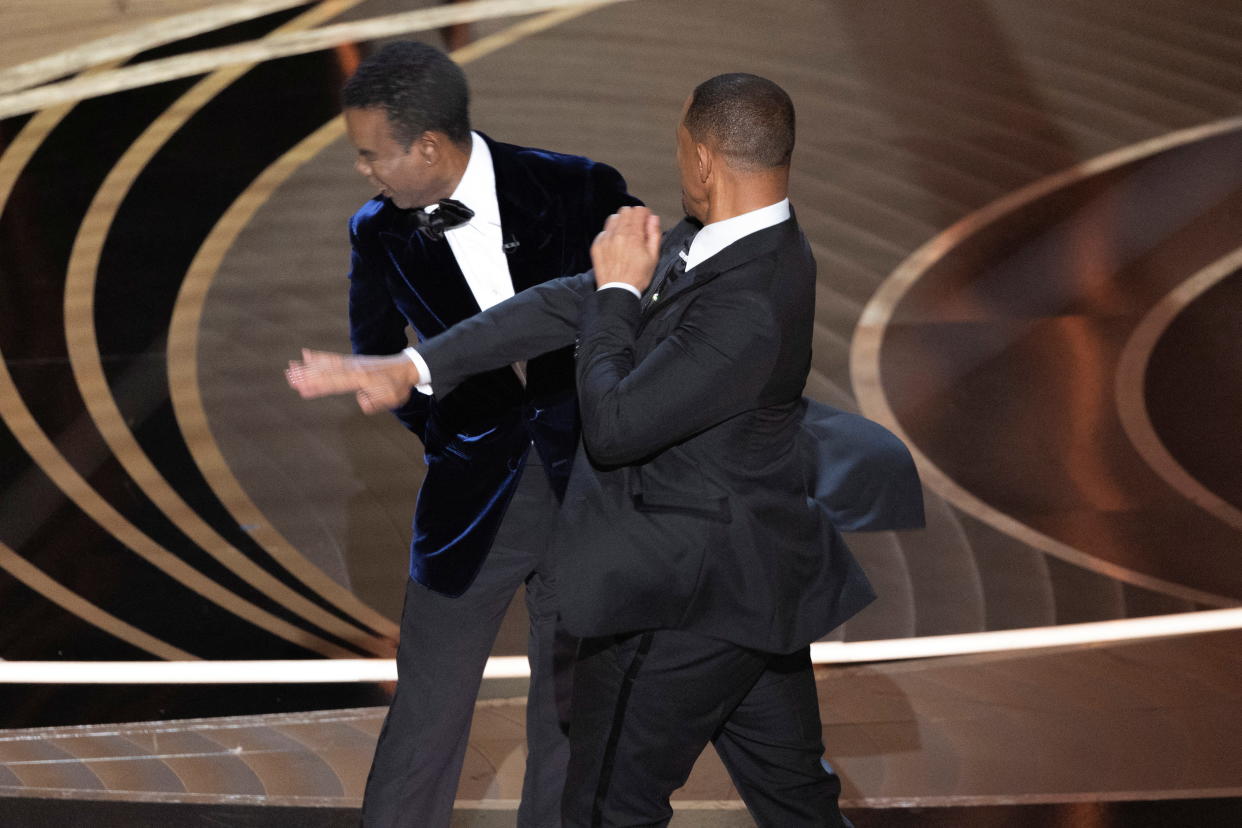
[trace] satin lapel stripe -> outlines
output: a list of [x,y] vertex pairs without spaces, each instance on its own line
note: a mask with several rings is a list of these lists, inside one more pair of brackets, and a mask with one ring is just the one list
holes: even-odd
[[623,678],[619,690],[610,731],[601,765],[600,777],[593,802],[591,824],[593,828],[600,828],[603,824],[603,806],[606,800],[615,763],[621,733],[633,685],[653,642],[653,632],[642,633],[634,656]]

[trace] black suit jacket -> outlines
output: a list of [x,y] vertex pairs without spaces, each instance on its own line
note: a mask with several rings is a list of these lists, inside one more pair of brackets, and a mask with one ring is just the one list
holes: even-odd
[[[554,281],[513,299],[421,346],[440,394],[479,369],[559,346],[578,328],[576,375],[584,433],[557,528],[559,596],[566,626],[577,635],[603,635],[650,628],[683,628],[770,652],[788,652],[819,638],[873,600],[873,591],[832,523],[838,512],[859,529],[896,528],[921,520],[921,498],[909,454],[888,432],[853,415],[816,416],[818,435],[808,432],[802,390],[810,364],[816,264],[793,218],[739,240],[661,290],[662,299],[646,308],[623,290],[595,291],[592,273]],[[808,444],[838,434],[854,442],[835,449],[856,469],[899,470],[898,486],[862,487],[872,501],[861,506],[847,494],[816,500],[822,471],[808,464]],[[660,271],[697,228],[685,221],[665,236]]]
[[[416,506],[410,576],[443,594],[458,595],[470,585],[488,551],[516,485],[533,440],[556,492],[563,495],[578,435],[571,351],[559,348],[529,360],[525,388],[508,365],[462,381],[453,394],[434,399],[416,392],[396,413],[424,442],[427,472]],[[351,218],[352,261],[349,297],[350,335],[355,354],[391,354],[407,346],[407,328],[422,342],[480,311],[446,240],[431,241],[416,231],[410,212],[395,207],[387,198],[376,197]],[[588,159],[494,142],[484,136],[492,155],[505,250],[515,291],[589,267],[589,245],[607,217],[622,205],[638,204],[615,169]]]

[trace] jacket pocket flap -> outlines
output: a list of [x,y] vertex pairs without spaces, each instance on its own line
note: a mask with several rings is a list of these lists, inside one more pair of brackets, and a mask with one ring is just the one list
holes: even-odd
[[663,491],[655,492],[648,492],[633,493],[633,501],[636,511],[650,513],[676,513],[690,515],[720,522],[731,522],[731,511],[728,499],[724,497],[714,497]]

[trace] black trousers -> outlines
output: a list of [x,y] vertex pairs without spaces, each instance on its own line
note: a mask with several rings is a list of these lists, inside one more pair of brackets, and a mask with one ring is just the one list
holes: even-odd
[[523,828],[559,828],[561,797],[569,751],[566,730],[568,679],[572,667],[573,643],[559,630],[555,587],[548,550],[549,533],[559,507],[541,466],[531,463],[525,470],[494,543],[476,579],[463,595],[452,599],[408,580],[397,657],[398,685],[379,738],[364,795],[363,824],[375,828],[448,828],[468,741],[468,733],[483,670],[502,621],[516,589],[525,584],[530,627],[528,653],[531,669],[526,721],[528,757],[517,824]]
[[767,654],[684,631],[658,630],[624,637],[583,640],[575,670],[570,734],[571,754],[563,811],[565,828],[665,826],[673,814],[668,797],[685,782],[707,742],[711,740],[752,816],[764,828],[846,828],[850,824],[839,811],[840,780],[823,760],[821,721],[808,647],[789,655]]

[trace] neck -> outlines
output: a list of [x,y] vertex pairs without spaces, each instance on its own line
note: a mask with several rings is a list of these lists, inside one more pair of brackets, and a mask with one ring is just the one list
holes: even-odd
[[472,149],[472,142],[468,141],[463,147],[451,142],[446,143],[441,156],[441,162],[444,166],[442,192],[442,198],[448,198],[458,187],[468,165]]
[[719,177],[713,192],[709,196],[705,220],[705,225],[729,219],[778,202],[788,197],[788,171],[786,167],[774,171],[752,174],[732,174]]

